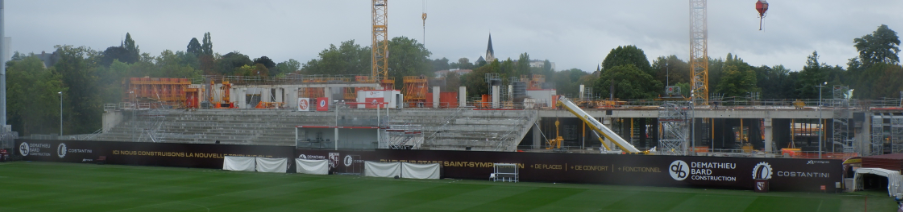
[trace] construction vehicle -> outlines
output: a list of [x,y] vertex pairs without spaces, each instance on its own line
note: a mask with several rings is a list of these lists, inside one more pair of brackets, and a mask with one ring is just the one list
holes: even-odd
[[640,151],[631,144],[622,138],[610,129],[595,119],[568,99],[562,96],[557,100],[557,106],[566,109],[589,126],[596,134],[605,149],[611,150],[602,139],[603,137],[615,144],[623,151],[629,154],[649,154],[649,151]]

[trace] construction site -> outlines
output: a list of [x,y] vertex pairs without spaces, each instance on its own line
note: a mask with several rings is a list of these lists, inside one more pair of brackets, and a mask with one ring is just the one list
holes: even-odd
[[[638,99],[616,99],[614,76],[609,91],[593,92],[608,81],[600,72],[589,85],[575,81],[567,89],[557,86],[543,74],[503,74],[491,72],[465,72],[468,83],[446,84],[444,79],[422,76],[402,76],[390,65],[387,0],[370,0],[372,17],[369,73],[354,75],[312,75],[298,69],[271,76],[267,73],[248,76],[209,73],[191,78],[129,77],[121,79],[119,90],[113,90],[116,101],[103,104],[102,128],[90,134],[63,135],[63,91],[58,92],[60,100],[60,135],[0,136],[0,149],[9,149],[15,160],[130,165],[170,166],[256,172],[338,174],[404,178],[416,169],[430,170],[423,179],[469,179],[507,182],[596,183],[624,185],[689,187],[743,189],[766,192],[771,188],[777,191],[836,192],[886,188],[890,196],[903,197],[903,178],[899,172],[903,163],[903,90],[899,99],[866,100],[853,98],[851,87],[815,81],[819,99],[763,100],[755,89],[746,96],[727,97],[714,91],[709,81],[708,34],[706,0],[690,0],[688,80],[689,92],[681,92],[681,85],[656,83],[654,94]],[[761,23],[769,4],[761,0],[755,2]],[[490,36],[486,59],[496,62]],[[665,81],[676,82],[666,68]]]
[[835,158],[903,152],[903,115],[899,100],[872,102],[851,101],[836,93],[820,102],[749,100],[708,104],[704,101],[680,101],[636,102],[595,99],[587,87],[576,97],[557,95],[555,89],[539,89],[541,78],[511,79],[513,83],[504,86],[496,76],[486,76],[492,92],[470,101],[463,86],[457,91],[441,91],[438,86],[430,87],[423,78],[405,78],[405,90],[382,89],[378,83],[361,76],[309,76],[291,75],[285,78],[269,79],[249,77],[207,77],[205,83],[192,85],[188,79],[131,78],[124,82],[123,102],[105,105],[102,133],[69,137],[77,139],[146,142],[206,143],[273,145],[320,149],[372,149],[376,148],[493,151],[555,151],[589,153],[638,153],[680,155]]
[[[122,102],[105,104],[102,129],[95,134],[62,136],[67,139],[171,143],[210,143],[291,146],[314,149],[397,149],[555,152],[730,156],[814,158],[846,159],[851,157],[903,152],[903,100],[864,101],[849,99],[848,88],[837,86],[823,100],[761,100],[753,96],[728,99],[710,92],[708,80],[707,31],[705,1],[691,1],[691,54],[692,86],[689,97],[681,95],[678,86],[666,86],[665,96],[655,100],[620,100],[593,93],[592,87],[581,85],[578,94],[560,94],[539,74],[504,78],[495,72],[483,76],[489,93],[469,94],[464,86],[456,90],[442,90],[425,76],[406,76],[401,79],[402,90],[395,90],[396,79],[389,76],[386,0],[373,0],[372,5],[371,75],[309,75],[289,74],[282,77],[206,76],[201,79],[169,78],[129,78],[122,81]],[[757,8],[762,16],[768,5],[758,3]]]

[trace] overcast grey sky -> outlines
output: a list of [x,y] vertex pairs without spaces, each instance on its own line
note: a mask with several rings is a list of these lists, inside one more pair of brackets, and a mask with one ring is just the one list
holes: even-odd
[[[126,32],[130,33],[142,51],[157,55],[163,50],[184,51],[191,37],[202,38],[205,32],[211,32],[214,51],[223,54],[233,51],[239,51],[254,58],[266,55],[278,63],[293,58],[304,63],[332,44],[350,40],[365,46],[371,43],[370,0],[299,1],[203,1],[149,0],[138,1],[120,0],[8,0],[5,4],[6,37],[12,37],[12,51],[41,53],[53,51],[53,46],[62,44],[88,47],[101,51],[110,46],[119,45]],[[593,71],[611,49],[621,45],[635,45],[644,50],[650,62],[656,57],[673,54],[686,61],[689,54],[689,5],[687,0],[591,1],[541,1],[429,0],[427,4],[426,45],[435,58],[446,57],[453,61],[464,56],[473,61],[485,53],[488,34],[492,33],[495,57],[517,59],[520,53],[526,52],[534,59],[548,59],[556,63],[557,69],[579,68],[589,72]],[[755,0],[708,1],[709,57],[720,58],[732,52],[752,65],[783,65],[793,70],[801,69],[810,53],[817,50],[825,64],[846,66],[847,59],[857,56],[852,39],[871,33],[884,23],[899,34],[903,28],[903,1],[897,0],[771,0],[763,31],[759,31]],[[423,41],[422,0],[389,0],[389,37],[404,36]]]

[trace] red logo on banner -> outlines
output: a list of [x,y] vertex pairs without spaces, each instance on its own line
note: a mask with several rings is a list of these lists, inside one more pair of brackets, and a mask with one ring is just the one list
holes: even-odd
[[[365,100],[367,103],[365,107],[366,108],[372,108],[374,109],[378,107],[376,106],[383,104],[384,102],[384,98],[380,97],[376,98],[365,98]],[[382,108],[384,107],[379,107]]]
[[309,111],[309,99],[307,98],[299,98],[298,103],[298,111]]
[[319,97],[321,98],[317,98],[317,111],[328,111],[328,98],[324,97]]

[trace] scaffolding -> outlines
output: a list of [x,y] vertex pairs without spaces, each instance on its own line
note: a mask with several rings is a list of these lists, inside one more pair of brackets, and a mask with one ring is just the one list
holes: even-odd
[[191,83],[191,80],[186,78],[156,78],[144,77],[142,78],[135,77],[122,80],[122,87],[127,89],[122,91],[122,102],[162,102],[168,106],[178,107],[183,106],[186,101],[186,97],[185,93]]
[[[423,76],[403,76],[403,82],[404,86],[402,90],[404,102],[412,106],[421,104],[425,103],[427,99],[428,87],[428,82],[427,77]],[[438,92],[437,90],[433,92]]]
[[661,107],[660,107],[658,120],[661,128],[659,131],[659,150],[662,154],[679,155],[686,155],[688,151],[690,124],[691,117],[689,111],[690,107],[689,102],[667,102]]
[[388,138],[380,140],[379,144],[379,148],[386,149],[420,149],[424,141],[423,128],[421,125],[390,125],[389,129],[385,130]]
[[[878,155],[886,153],[884,152],[895,153],[903,153],[903,116],[896,115],[889,113],[877,113],[872,116],[871,133],[871,148],[870,155]],[[890,147],[889,151],[887,151],[886,147]]]

